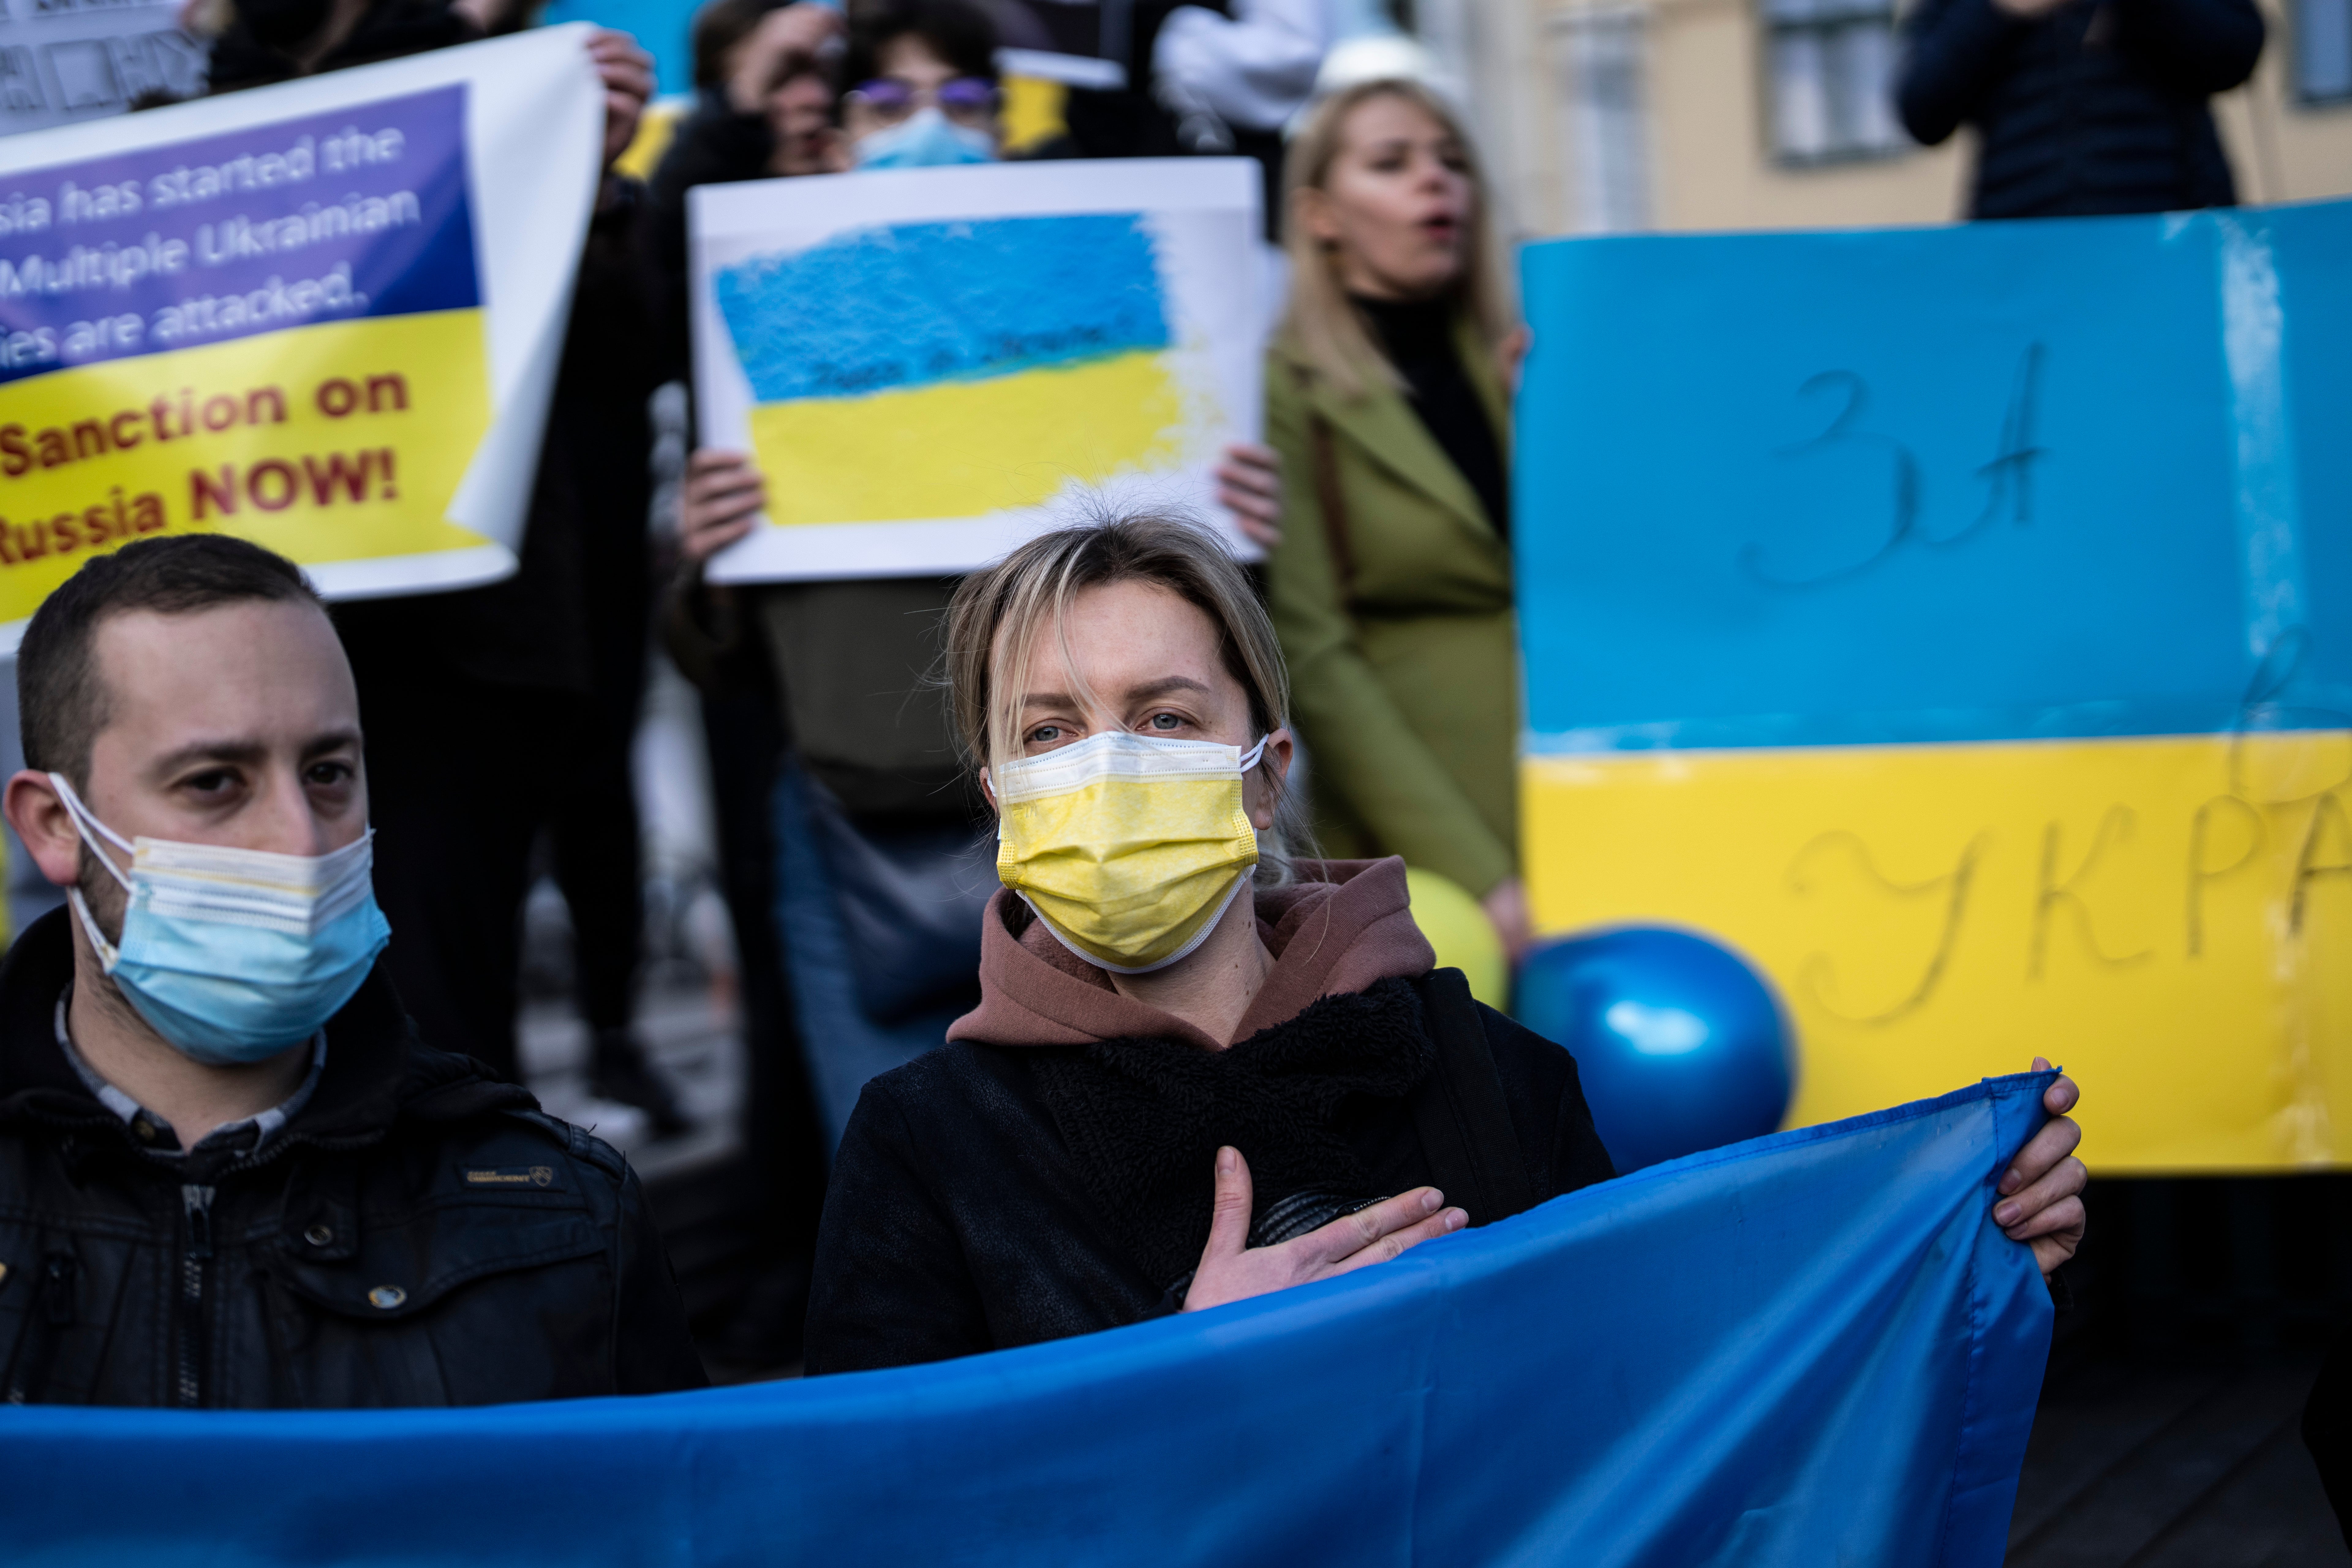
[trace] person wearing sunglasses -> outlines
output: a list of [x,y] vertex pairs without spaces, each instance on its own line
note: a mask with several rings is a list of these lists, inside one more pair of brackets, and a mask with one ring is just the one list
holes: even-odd
[[[852,130],[852,153],[859,168],[875,168],[993,162],[997,147],[998,89],[992,82],[978,77],[953,77],[932,88],[913,88],[902,77],[887,76],[869,80],[845,95],[844,119],[852,127],[865,126],[864,135]],[[908,38],[909,50],[919,48],[919,41]],[[922,60],[918,68],[939,63]]]
[[996,161],[1001,143],[995,29],[985,13],[961,0],[904,0],[864,12],[853,26],[843,79],[852,84],[842,103],[842,121],[851,163],[857,168],[933,166]]

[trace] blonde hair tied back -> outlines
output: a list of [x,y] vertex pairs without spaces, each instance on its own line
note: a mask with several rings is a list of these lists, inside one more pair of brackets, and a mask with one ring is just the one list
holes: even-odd
[[[946,619],[945,660],[950,715],[960,750],[971,768],[995,771],[1017,758],[1023,694],[1015,673],[1027,669],[1042,637],[1066,637],[1066,615],[1077,594],[1124,582],[1143,582],[1171,592],[1201,610],[1220,634],[1222,661],[1249,697],[1254,741],[1288,724],[1289,687],[1274,627],[1245,572],[1214,533],[1192,520],[1175,514],[1131,513],[1101,518],[1040,535],[962,580],[950,601]],[[1274,827],[1260,837],[1256,884],[1280,887],[1295,880],[1294,860],[1315,857],[1311,830],[1293,793],[1268,769],[1277,795]]]

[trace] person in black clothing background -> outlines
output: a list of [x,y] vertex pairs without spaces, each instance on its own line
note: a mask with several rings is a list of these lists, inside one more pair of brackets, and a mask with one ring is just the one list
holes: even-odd
[[1909,132],[1925,145],[1939,144],[1966,122],[1981,134],[1968,216],[1977,219],[2158,212],[2236,205],[2236,188],[2206,100],[2247,80],[2263,49],[2265,26],[2252,0],[1923,0],[1906,23],[1907,50],[1897,89],[1898,110]]
[[833,172],[845,167],[839,143],[835,62],[845,28],[840,13],[808,0],[715,0],[697,14],[693,32],[696,99],[648,183],[642,242],[660,321],[666,378],[688,375],[688,193],[696,186]]
[[[809,1268],[826,1177],[826,1142],[814,1100],[776,916],[780,889],[772,805],[788,740],[778,676],[757,637],[681,635],[675,602],[663,617],[664,641],[681,673],[698,689],[710,778],[720,878],[739,956],[748,1070],[740,1121],[745,1162],[745,1283],[727,1321],[704,1331],[714,1360],[723,1364],[767,1368],[799,1362]],[[664,380],[688,376],[687,192],[700,184],[831,172],[840,165],[834,59],[844,28],[840,14],[824,5],[783,0],[714,0],[697,14],[692,33],[696,101],[651,177],[639,239],[655,312]]]
[[[637,255],[642,188],[609,171],[632,139],[652,85],[649,58],[623,34],[603,33],[590,46],[606,89],[605,177],[583,254],[516,574],[483,589],[352,604],[339,620],[368,716],[377,827],[384,837],[376,890],[404,942],[386,961],[409,1007],[433,1037],[475,1057],[509,1081],[521,1081],[517,1039],[522,908],[542,831],[575,929],[579,1005],[593,1033],[592,1088],[600,1097],[645,1108],[657,1131],[681,1131],[684,1120],[629,1030],[643,920],[638,817],[629,760],[642,695],[652,600],[647,537],[651,489],[648,399],[661,380],[656,318]],[[418,0],[331,5],[322,0],[242,0],[211,48],[211,91],[230,91],[465,43],[519,20],[510,8]]]
[[320,0],[237,0],[216,18],[198,16],[192,24],[201,32],[215,19],[222,24],[209,51],[207,91],[215,94],[413,55],[478,39],[483,32],[467,13],[444,0],[381,0],[355,6]]
[[642,1106],[664,1132],[681,1125],[668,1089],[653,1075],[629,1029],[642,927],[642,884],[631,752],[641,701],[651,605],[647,528],[651,488],[646,401],[658,383],[651,312],[636,257],[637,186],[614,180],[588,235],[516,575],[484,589],[350,605],[341,614],[366,710],[387,854],[378,872],[379,896],[415,949],[388,962],[418,1019],[513,1082],[520,1080],[515,1022],[520,1001],[520,915],[542,830],[574,928],[580,1009],[593,1033],[593,1087],[599,1097]]

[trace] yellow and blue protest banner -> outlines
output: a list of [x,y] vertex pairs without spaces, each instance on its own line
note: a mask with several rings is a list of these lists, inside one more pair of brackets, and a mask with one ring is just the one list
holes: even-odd
[[1793,1125],[1842,1117],[2047,1055],[2086,1083],[2084,1157],[2101,1172],[2290,1169],[2352,1159],[2352,457],[2338,431],[2352,405],[2352,204],[1886,232],[1616,238],[1531,247],[1524,277],[1536,343],[1518,406],[1518,547],[1527,712],[1522,796],[1528,874],[1539,925],[1553,932],[1630,923],[1682,925],[1731,944],[1776,983],[1800,1037]]
[[1220,522],[1237,554],[1255,552],[1218,503],[1213,470],[1226,444],[1253,436],[1259,424],[1258,173],[1246,158],[1048,161],[870,172],[708,185],[688,193],[698,411],[705,441],[752,453],[768,481],[768,508],[751,535],[712,559],[710,579],[721,583],[948,574],[971,570],[1089,506],[1189,509]]
[[1931,1100],[1662,1163],[1328,1281],[1091,1335],[922,1366],[675,1394],[439,1411],[0,1410],[0,1514],[10,1563],[270,1564],[1870,1564],[1874,1568],[1995,1568],[2001,1561],[2053,1315],[2032,1254],[1990,1225],[1993,1183],[2039,1124],[2050,1073],[1996,1079]]
[[603,103],[578,26],[469,47],[146,113],[0,141],[0,636],[11,642],[39,601],[92,552],[168,532],[217,530],[254,540],[295,560],[331,597],[467,586],[512,573],[581,243],[593,199]]

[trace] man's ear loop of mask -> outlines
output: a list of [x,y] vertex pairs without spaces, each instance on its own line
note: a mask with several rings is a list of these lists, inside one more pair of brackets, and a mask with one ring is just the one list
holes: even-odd
[[[355,876],[368,878],[374,834],[372,826],[352,844],[320,857],[299,857],[214,846],[189,846],[190,849],[214,859],[257,861],[276,868],[282,863],[308,862],[320,868],[315,904],[340,907],[350,902],[350,889],[341,886]],[[134,878],[115,864],[105,847],[110,844],[137,861],[137,847],[97,818],[63,774],[52,773],[47,775],[67,808],[79,838],[129,899],[136,892]],[[102,934],[79,884],[68,889],[68,897],[101,962],[103,971],[110,974],[119,967],[120,951]]]
[[[100,822],[80,800],[76,791],[61,773],[52,773],[47,776],[66,806],[79,837],[95,859],[122,889],[127,902],[134,886],[128,873],[115,865],[104,844],[110,843],[135,860],[135,846]],[[102,934],[78,881],[68,889],[68,898],[101,963],[102,971],[110,974],[119,963],[119,950]]]

